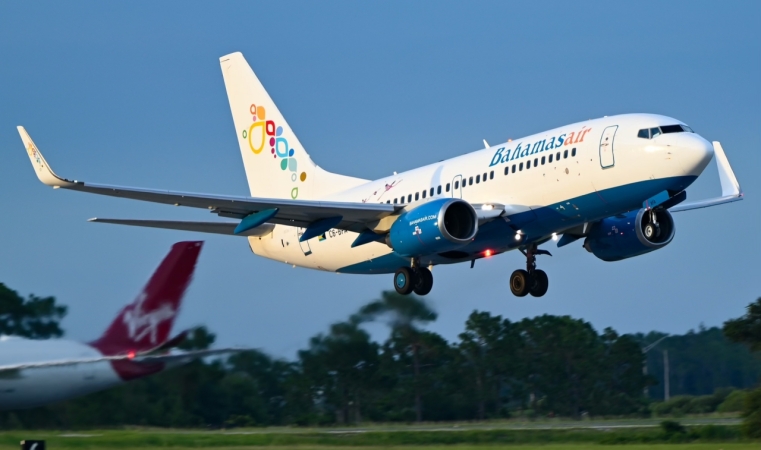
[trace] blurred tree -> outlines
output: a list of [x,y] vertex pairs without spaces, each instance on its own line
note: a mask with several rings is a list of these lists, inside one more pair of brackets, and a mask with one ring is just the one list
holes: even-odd
[[199,326],[192,329],[188,330],[185,339],[176,347],[179,349],[188,351],[197,350],[204,350],[210,348],[216,339],[216,335],[212,333],[204,326]]
[[725,322],[723,330],[728,339],[734,342],[747,344],[753,351],[761,351],[761,297],[754,302],[748,305],[746,309],[746,314],[740,318],[731,320]]
[[0,334],[18,336],[35,339],[43,339],[61,337],[64,333],[59,324],[60,320],[64,318],[67,312],[67,306],[57,305],[54,297],[37,297],[30,294],[27,299],[22,298],[17,292],[0,283]]
[[391,340],[404,344],[411,354],[414,379],[414,397],[416,421],[422,421],[422,387],[420,377],[421,364],[420,359],[420,353],[423,342],[423,335],[419,327],[436,320],[437,314],[426,301],[414,295],[404,296],[392,291],[383,291],[380,298],[366,305],[352,318],[353,322],[358,323],[380,319],[385,319],[390,327],[392,335]]
[[328,334],[313,337],[307,350],[299,351],[299,357],[305,375],[313,382],[317,392],[327,404],[333,406],[339,422],[346,423],[360,422],[363,398],[372,387],[372,382],[378,367],[378,344],[371,341],[368,333],[353,322],[343,322],[332,325]]

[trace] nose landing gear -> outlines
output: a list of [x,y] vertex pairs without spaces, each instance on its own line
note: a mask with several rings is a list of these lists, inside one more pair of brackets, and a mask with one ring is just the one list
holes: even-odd
[[413,292],[418,295],[422,296],[426,295],[431,291],[433,284],[433,277],[431,272],[428,268],[420,266],[417,261],[413,261],[413,267],[403,267],[397,270],[394,275],[394,285],[396,292],[402,295],[407,295]]
[[540,297],[546,294],[548,287],[548,277],[545,272],[536,268],[536,255],[546,254],[551,256],[550,252],[538,249],[536,244],[532,244],[525,250],[519,250],[527,257],[527,270],[519,269],[513,272],[510,278],[510,288],[512,293],[516,296],[523,297],[529,294],[535,297]]

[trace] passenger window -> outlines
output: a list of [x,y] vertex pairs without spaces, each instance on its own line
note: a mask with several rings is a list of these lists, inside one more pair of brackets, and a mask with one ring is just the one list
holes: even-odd
[[489,178],[490,180],[494,178],[494,171],[491,171],[490,174]]
[[387,200],[387,204],[390,204],[391,202],[391,200]]
[[541,164],[544,165],[545,163],[545,159],[544,155],[541,159]]
[[514,163],[512,166],[512,173],[515,173],[516,171],[516,166]]
[[415,194],[415,197],[414,197],[416,201],[419,200],[419,194],[417,191]]
[[563,158],[566,159],[568,156],[568,150],[565,150],[563,154]]
[[506,166],[504,170],[504,175],[508,175],[510,167],[508,166]]
[[393,203],[396,204],[397,204],[397,200],[399,199],[395,198],[394,197]]
[[523,163],[520,163],[519,167],[519,171],[522,171],[523,169]]
[[559,161],[561,158],[561,153],[559,152],[557,152],[556,157],[556,161]]
[[426,197],[427,191],[423,190],[425,191],[422,191],[422,198],[425,199]]
[[539,159],[537,158],[535,158],[534,162],[534,166],[535,168],[538,164]]
[[572,151],[572,155],[570,156],[575,157],[576,155],[576,148],[573,148]]
[[487,173],[484,173],[483,176],[483,181],[486,182],[487,180]]
[[459,181],[456,181],[454,187],[456,189],[460,188],[459,187]]
[[406,202],[411,203],[412,199],[412,194],[409,194],[408,197],[408,201]]
[[656,127],[650,129],[651,138],[654,138],[661,134],[660,128]]
[[450,183],[447,183],[446,186],[446,192],[449,192],[450,190]]
[[473,185],[473,177],[471,177],[473,176],[469,177],[468,185],[469,183],[469,185]]
[[440,195],[442,190],[442,188],[440,184],[437,188],[437,195]]
[[553,156],[554,155],[550,154],[548,160],[549,163],[552,163],[553,161]]
[[650,138],[649,129],[642,129],[640,130],[639,131],[637,137],[640,138],[648,139]]
[[477,175],[476,178],[476,182],[477,184],[480,183],[480,175]]
[[531,168],[531,161],[529,160],[527,161],[526,162],[526,168],[527,170]]

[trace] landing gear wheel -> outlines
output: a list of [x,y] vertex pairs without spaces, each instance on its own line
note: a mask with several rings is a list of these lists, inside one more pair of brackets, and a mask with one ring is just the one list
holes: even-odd
[[653,240],[651,239],[657,238],[660,233],[660,228],[656,225],[652,223],[649,223],[644,226],[643,232],[645,236],[648,240]]
[[510,287],[511,291],[515,296],[522,297],[526,296],[529,292],[532,285],[531,278],[526,270],[519,269],[514,271],[511,275],[510,280]]
[[403,295],[407,295],[411,293],[415,284],[415,275],[411,268],[406,267],[402,267],[395,272],[394,277],[394,285],[395,289],[399,294]]
[[416,294],[422,296],[427,295],[431,291],[433,284],[433,276],[430,270],[424,267],[420,267],[415,270],[415,276],[414,285],[413,289]]
[[542,270],[535,270],[533,274],[533,285],[530,290],[530,294],[535,297],[541,297],[547,293],[548,287],[548,277],[546,273]]

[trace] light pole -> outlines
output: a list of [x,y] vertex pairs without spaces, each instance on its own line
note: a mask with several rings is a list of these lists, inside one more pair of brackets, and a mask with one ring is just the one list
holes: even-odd
[[[668,384],[668,371],[667,354],[664,350],[664,359],[665,365],[664,370],[665,388],[665,392],[666,400],[668,400],[669,391]],[[645,355],[662,341],[669,337],[669,335],[666,335],[657,340],[653,343],[647,346],[642,349],[643,354]],[[647,367],[647,358],[645,357],[643,364],[643,374],[646,375],[648,374]],[[643,391],[646,398],[649,396],[648,387],[645,387]]]

